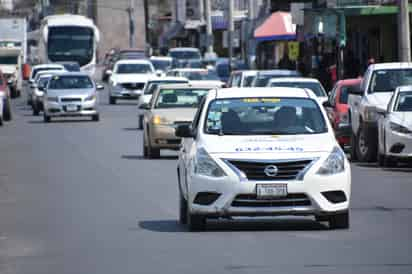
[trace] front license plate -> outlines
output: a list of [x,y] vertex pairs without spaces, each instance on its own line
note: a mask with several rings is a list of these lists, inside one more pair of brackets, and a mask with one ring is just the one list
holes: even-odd
[[286,184],[258,184],[256,188],[257,194],[257,198],[260,199],[267,199],[274,198],[285,197],[288,195],[287,186]]
[[73,112],[77,111],[77,105],[68,105],[67,104],[66,109],[68,112]]

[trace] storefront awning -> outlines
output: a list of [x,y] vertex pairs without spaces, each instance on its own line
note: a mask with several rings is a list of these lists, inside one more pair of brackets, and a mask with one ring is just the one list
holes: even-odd
[[296,25],[292,23],[292,18],[290,13],[286,12],[275,12],[261,25],[254,31],[254,36],[257,41],[268,41],[291,40],[296,40]]

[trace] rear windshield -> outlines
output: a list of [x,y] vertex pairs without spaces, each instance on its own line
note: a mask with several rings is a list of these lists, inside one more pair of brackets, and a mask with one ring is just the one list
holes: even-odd
[[187,83],[187,81],[161,81],[157,82],[152,82],[148,84],[144,91],[144,94],[147,95],[151,95],[155,92],[158,87],[158,86],[168,84],[172,84]]
[[398,86],[411,85],[412,83],[412,69],[391,69],[389,70],[378,70],[373,73],[371,81],[371,84],[369,88],[369,93],[383,92],[394,92]]
[[398,97],[394,110],[400,112],[407,112],[412,111],[412,92],[401,92]]
[[184,71],[180,74],[182,74],[182,76],[188,79],[193,81],[210,80],[220,80],[220,79],[214,71]]
[[48,88],[51,89],[58,89],[56,90],[63,89],[61,90],[68,89],[88,89],[93,88],[93,83],[89,77],[87,76],[79,76],[71,75],[69,76],[53,76],[50,80],[50,82]]
[[303,88],[312,90],[315,94],[316,96],[321,97],[326,97],[326,93],[320,83],[304,82],[279,82],[277,83],[275,82],[271,84],[271,87],[288,87]]
[[161,90],[158,96],[155,104],[155,108],[159,109],[164,108],[197,108],[203,97],[208,94],[208,89],[168,89],[166,88]]
[[63,68],[59,67],[43,67],[45,68],[41,68],[33,69],[32,75],[32,79],[35,79],[37,74],[42,71],[58,70],[63,70]]

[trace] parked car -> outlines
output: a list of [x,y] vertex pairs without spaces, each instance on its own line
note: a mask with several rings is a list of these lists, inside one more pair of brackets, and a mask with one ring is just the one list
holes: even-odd
[[160,85],[173,84],[184,84],[189,82],[188,79],[181,77],[157,77],[152,79],[151,79],[147,82],[143,91],[142,96],[139,97],[137,107],[138,111],[138,115],[139,129],[143,129],[143,124],[144,110],[140,108],[143,104],[148,104],[150,101],[154,92],[155,92]]
[[46,74],[42,73],[40,73],[36,76],[37,80],[33,86],[32,101],[32,105],[33,115],[37,117],[40,113],[40,111],[43,111],[43,102],[46,89],[47,85],[53,74],[49,73],[46,72]]
[[140,106],[145,110],[143,124],[144,135],[143,148],[145,158],[159,158],[161,149],[179,150],[181,139],[175,136],[175,128],[178,124],[185,123],[190,123],[193,119],[195,113],[203,97],[207,94],[210,89],[216,88],[216,85],[194,84],[177,84],[171,85],[160,86],[155,92],[152,99],[149,104]]
[[41,64],[39,65],[33,66],[31,72],[28,82],[29,82],[29,86],[27,90],[27,104],[31,106],[32,100],[32,94],[33,90],[30,86],[35,83],[35,79],[38,73],[44,71],[66,71],[66,70],[63,65],[59,64]]
[[141,95],[144,87],[148,80],[149,79],[155,76],[155,71],[153,66],[151,62],[147,60],[120,60],[115,64],[113,72],[111,71],[107,72],[111,75],[109,83],[109,100],[110,104],[116,104],[117,100],[122,99],[127,100],[134,99],[138,99]]
[[257,70],[238,70],[236,71],[232,71],[231,75],[228,81],[228,87],[251,87],[252,83],[258,72]]
[[169,51],[168,56],[172,58],[173,59],[172,64],[172,68],[183,68],[188,66],[189,62],[195,62],[202,63],[202,59],[200,51],[196,48],[184,47],[181,47],[177,48],[171,48]]
[[159,56],[153,56],[149,58],[154,67],[156,71],[156,72],[160,72],[165,73],[172,67],[172,59],[171,57]]
[[0,71],[0,94],[2,102],[2,112],[1,110],[2,121],[8,121],[12,120],[11,101],[10,93],[7,81],[3,74],[1,70]]
[[270,79],[274,78],[289,77],[299,77],[301,76],[299,72],[291,70],[275,69],[277,70],[270,70],[258,71],[258,72],[254,78],[252,83],[251,86],[254,87],[266,87]]
[[412,86],[405,86],[401,87],[398,87],[391,97],[387,110],[379,110],[381,116],[378,122],[379,141],[378,158],[380,166],[393,166],[400,161],[412,161]]
[[349,117],[351,124],[351,158],[364,162],[373,162],[377,160],[378,146],[378,122],[379,116],[378,112],[387,110],[389,103],[396,88],[400,86],[408,85],[412,85],[412,63],[383,63],[370,65],[366,72],[359,88],[349,89],[350,94],[348,101],[349,107]]
[[320,101],[322,103],[326,102],[328,101],[328,97],[326,92],[324,88],[320,82],[316,79],[312,78],[296,77],[282,77],[278,78],[274,78],[270,79],[268,84],[267,87],[293,87],[298,88],[309,89],[313,91]]
[[232,217],[243,216],[312,215],[319,221],[327,221],[331,229],[347,229],[349,225],[349,210],[351,190],[351,176],[350,165],[344,153],[337,143],[325,111],[314,93],[294,88],[232,88],[211,91],[202,103],[191,125],[183,124],[177,126],[176,135],[183,138],[178,163],[178,179],[180,198],[180,223],[188,225],[189,230],[205,230],[206,218]]
[[98,95],[97,90],[103,89],[103,86],[96,85],[87,73],[77,73],[61,72],[52,76],[48,83],[46,90],[46,95],[43,100],[44,112],[44,120],[46,123],[50,122],[52,118],[63,117],[91,117],[93,121],[99,121],[98,100]]
[[349,79],[338,81],[329,95],[329,104],[327,108],[328,114],[333,127],[339,144],[343,147],[350,145],[351,128],[350,127],[348,111],[349,111],[348,98],[349,95],[348,90],[355,87],[360,85],[361,81],[361,77],[356,79]]
[[213,86],[224,87],[225,87],[225,83],[220,80],[215,71],[207,70],[207,69],[185,68],[180,68],[178,69],[173,69],[169,71],[166,75],[168,76],[177,77],[183,77],[189,79],[191,83],[195,84],[198,83],[208,84]]

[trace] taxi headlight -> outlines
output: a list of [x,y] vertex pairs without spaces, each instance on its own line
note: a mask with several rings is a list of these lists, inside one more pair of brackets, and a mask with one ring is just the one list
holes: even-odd
[[317,173],[317,174],[324,175],[331,175],[343,172],[345,169],[345,156],[342,150],[338,147],[334,147],[333,151],[331,153],[319,169]]
[[227,176],[223,169],[214,161],[206,151],[205,149],[201,148],[199,149],[198,149],[196,154],[194,166],[194,172],[195,174],[204,176],[213,177],[217,178]]
[[412,131],[405,127],[396,123],[392,122],[390,122],[390,126],[391,130],[399,133],[406,134],[412,134]]
[[89,96],[85,98],[85,101],[92,101],[96,99],[96,95],[94,94],[93,94],[89,95]]
[[50,102],[58,102],[58,97],[54,96],[50,96],[46,98],[48,99],[47,100]]
[[155,115],[152,120],[153,124],[156,125],[170,126],[174,124],[166,118],[158,115]]

